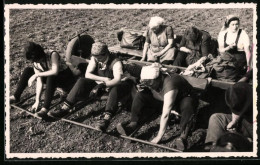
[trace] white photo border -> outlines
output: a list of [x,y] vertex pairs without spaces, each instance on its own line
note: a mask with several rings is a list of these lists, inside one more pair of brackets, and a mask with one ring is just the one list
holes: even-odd
[[[4,8],[4,16],[5,20],[4,24],[5,34],[4,40],[5,46],[4,52],[5,56],[5,72],[4,70],[5,78],[4,80],[5,84],[5,150],[5,154],[7,159],[17,158],[19,159],[30,158],[34,159],[39,158],[107,158],[111,157],[118,158],[156,158],[171,158],[175,157],[190,158],[197,158],[208,157],[215,158],[222,157],[226,158],[235,157],[245,158],[252,157],[257,157],[257,140],[258,136],[256,132],[257,132],[257,100],[258,96],[256,91],[257,85],[257,68],[256,64],[257,60],[256,58],[257,54],[257,40],[256,36],[257,28],[256,24],[257,18],[256,8],[257,4],[253,3],[230,3],[226,4],[222,3],[214,4],[207,3],[201,4],[192,3],[188,4],[183,4],[179,3],[173,4],[169,3],[161,4],[123,4],[119,5],[110,3],[112,4],[93,4],[89,5],[85,4],[67,4],[63,5],[59,4],[39,4],[35,5],[31,4],[22,5],[18,4],[6,4]],[[30,153],[10,153],[10,105],[8,99],[10,95],[10,74],[9,70],[10,66],[10,61],[9,57],[10,53],[10,45],[9,22],[9,18],[10,10],[15,9],[83,9],[118,9],[120,6],[120,9],[133,9],[137,8],[148,9],[156,9],[160,8],[171,9],[176,9],[183,8],[187,9],[202,8],[219,8],[223,9],[234,8],[248,8],[253,9],[253,66],[254,70],[253,74],[253,95],[254,93],[253,102],[254,111],[253,115],[254,123],[253,129],[254,135],[253,152],[219,153],[207,153],[203,152],[193,153],[183,152],[185,153],[97,153]]]

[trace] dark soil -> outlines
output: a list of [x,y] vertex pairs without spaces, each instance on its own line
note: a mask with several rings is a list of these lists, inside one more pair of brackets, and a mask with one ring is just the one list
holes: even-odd
[[[116,33],[120,28],[125,27],[134,29],[145,30],[151,16],[158,15],[164,18],[169,26],[171,24],[176,34],[182,35],[185,29],[190,25],[194,25],[209,32],[212,36],[216,38],[223,24],[224,17],[230,14],[239,13],[241,20],[241,27],[247,31],[251,40],[253,35],[253,9],[174,9],[170,10],[158,9],[72,9],[42,9],[38,10],[26,9],[12,9],[10,13],[10,75],[10,92],[12,95],[23,69],[30,64],[22,55],[23,46],[28,40],[33,41],[42,45],[46,48],[56,50],[63,54],[70,36],[74,36],[78,32],[89,29],[88,34],[92,36],[95,40],[104,40],[110,47],[118,43]],[[99,152],[106,153],[137,152],[170,152],[166,150],[127,140],[70,124],[60,121],[53,122],[41,120],[32,117],[25,113],[15,109],[5,109],[10,111],[10,153],[92,153]],[[188,151],[193,152],[202,151],[201,146],[205,138],[209,116],[214,112],[225,111],[225,105],[223,102],[223,91],[213,88],[203,94],[202,99],[207,102],[200,102],[199,119],[194,132],[188,137]],[[89,104],[75,113],[68,117],[69,119],[93,126],[97,120],[101,111],[105,104],[105,101],[96,101]],[[139,130],[135,136],[141,139],[150,141],[157,133],[159,128],[159,117],[146,124]],[[172,123],[163,138],[161,144],[173,147],[175,135],[179,131],[178,124]],[[115,127],[117,123],[130,119],[130,112],[124,109],[117,114],[107,130],[115,133]],[[34,103],[33,97],[22,105],[23,108],[28,108]],[[25,91],[22,97],[25,98],[35,91],[34,87]],[[220,102],[213,102],[218,98]],[[55,99],[53,104],[59,100]],[[59,109],[59,105],[54,107]]]

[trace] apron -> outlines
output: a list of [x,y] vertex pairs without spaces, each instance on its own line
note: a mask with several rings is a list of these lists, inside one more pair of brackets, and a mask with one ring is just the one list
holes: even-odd
[[[246,69],[247,64],[246,55],[244,51],[239,51],[237,50],[237,46],[234,49],[231,49],[227,52],[229,53],[233,55],[233,56],[236,60],[238,72],[239,75],[242,76],[246,73],[246,71],[247,67]],[[242,31],[242,29],[239,29],[235,43],[237,45],[238,43],[239,38]],[[224,40],[224,48],[228,47],[229,45],[226,43],[227,33],[225,33]]]
[[152,53],[156,53],[159,52],[165,48],[168,44],[167,31],[166,33],[167,26],[163,26],[162,28],[164,28],[163,30],[160,34],[156,34],[153,32],[149,30],[148,33],[150,36],[151,43],[147,53],[147,61],[158,62],[169,61],[173,61],[175,52],[175,48],[171,48],[161,56],[158,58],[154,58],[156,57],[152,56]]

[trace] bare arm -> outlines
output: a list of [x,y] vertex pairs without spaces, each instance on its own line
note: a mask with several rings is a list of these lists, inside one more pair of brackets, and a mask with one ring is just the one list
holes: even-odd
[[227,51],[231,49],[236,45],[234,44],[232,44],[224,48],[224,45],[220,46],[219,44],[219,52],[221,52],[222,53]]
[[164,96],[163,112],[162,113],[160,121],[160,126],[159,131],[157,135],[152,141],[154,143],[158,143],[160,141],[164,134],[166,130],[168,124],[168,120],[169,118],[170,112],[174,104],[178,91],[179,90],[174,90],[167,92]]
[[186,46],[186,38],[185,34],[182,38],[182,39],[179,45],[180,49],[180,51],[187,53],[192,53],[192,51],[190,49],[186,48],[185,44]]
[[236,125],[239,119],[239,116],[233,113],[232,114],[232,120],[227,126],[227,130],[231,130],[231,129],[235,128]]
[[42,72],[34,72],[36,73],[32,76],[31,77],[28,82],[28,86],[30,87],[36,78],[41,77],[45,77],[55,75],[57,75],[59,70],[59,57],[58,53],[54,52],[51,57],[52,67],[50,70]]
[[157,55],[160,56],[161,56],[165,53],[171,48],[172,48],[174,40],[172,39],[168,39],[168,44],[167,44],[165,48],[164,46],[164,49],[160,51],[161,52]]
[[59,70],[59,54],[55,52],[54,52],[51,57],[51,65],[52,65],[50,70],[44,72],[40,72],[35,75],[38,77],[46,77],[54,75],[57,75]]
[[105,81],[105,83],[107,87],[111,87],[117,85],[121,82],[122,75],[123,73],[123,69],[122,69],[123,67],[121,62],[119,61],[118,61],[114,64],[113,69],[113,77],[115,77],[111,80],[107,81]]
[[252,67],[252,55],[250,51],[250,46],[248,45],[244,47],[245,55],[246,53],[247,67],[247,71],[249,71]]
[[70,69],[72,71],[73,75],[78,76],[81,74],[81,71],[78,69],[73,65],[71,59],[72,61],[71,56],[73,55],[72,52],[73,47],[76,42],[78,38],[79,37],[76,37],[72,39],[68,44],[66,50],[65,59],[66,57],[66,64]]
[[[36,93],[35,102],[32,106],[31,110],[34,111],[38,109],[39,105],[42,92],[43,86],[42,78],[38,77],[37,79],[36,86]],[[34,68],[34,72],[36,73],[40,73],[39,72],[38,70]]]
[[105,82],[109,80],[109,78],[100,76],[93,74],[93,72],[94,72],[96,68],[96,64],[94,58],[95,57],[91,57],[91,59],[88,66],[85,74],[85,78],[91,79],[97,81],[101,81]]
[[193,52],[189,49],[183,46],[184,47],[180,47],[180,51],[187,53],[191,53]]
[[145,42],[143,51],[143,55],[141,61],[145,61],[148,49],[150,44],[146,42]]
[[76,37],[72,39],[68,44],[66,50],[66,54],[65,55],[66,61],[69,61],[70,63],[70,58],[71,60],[73,46],[76,42],[78,38],[79,37]]
[[227,51],[231,49],[235,46],[235,43],[232,44],[226,47],[224,47],[224,36],[226,32],[220,32],[218,38],[219,52],[222,53]]

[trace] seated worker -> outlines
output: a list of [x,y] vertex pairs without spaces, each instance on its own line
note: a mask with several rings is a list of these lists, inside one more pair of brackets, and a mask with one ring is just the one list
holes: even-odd
[[206,147],[208,150],[216,145],[217,140],[223,135],[228,132],[235,132],[239,133],[252,141],[253,135],[253,99],[253,92],[252,87],[248,84],[244,82],[238,82],[226,90],[225,98],[226,102],[232,113],[232,114],[217,113],[213,114],[210,118],[209,123],[206,139],[205,141]]
[[113,115],[114,115],[117,109],[118,99],[123,97],[130,93],[132,85],[132,81],[130,80],[122,81],[123,69],[122,63],[115,55],[111,55],[106,44],[102,42],[97,42],[92,45],[91,54],[92,56],[88,65],[85,76],[87,78],[82,78],[78,80],[68,95],[61,109],[57,109],[56,111],[52,111],[48,114],[51,116],[60,118],[68,114],[71,107],[81,100],[86,100],[89,96],[93,88],[99,83],[98,87],[103,88],[109,88],[109,96],[106,105],[105,110],[96,126],[99,129],[103,131],[107,128]]
[[174,59],[175,50],[176,50],[174,46],[174,34],[173,30],[171,26],[164,25],[164,19],[160,17],[151,17],[149,24],[149,28],[145,33],[146,40],[144,45],[143,54],[141,61],[145,61],[145,60],[147,56],[147,61],[156,62],[158,62],[164,64],[172,64],[172,63]]
[[[18,103],[23,92],[27,86],[32,86],[33,81],[37,79],[36,86],[36,94],[35,103],[31,106],[31,111],[35,111],[37,116],[42,118],[46,116],[52,100],[56,87],[59,87],[68,92],[72,88],[78,77],[84,72],[84,68],[81,67],[81,71],[79,68],[74,68],[73,71],[66,65],[63,59],[57,51],[48,50],[45,52],[41,45],[29,41],[24,50],[26,59],[33,62],[33,67],[26,67],[18,83],[17,89],[14,94],[10,98],[10,103]],[[37,112],[39,107],[40,99],[43,87],[43,84],[46,84],[45,97],[43,106],[39,112]],[[73,74],[77,71],[77,76]]]
[[177,56],[174,61],[173,65],[187,67],[187,66],[192,64],[199,60],[200,58],[204,56],[208,56],[210,47],[211,37],[208,32],[202,30],[196,29],[198,28],[191,26],[193,27],[188,27],[185,32],[179,45],[180,49],[177,54]]
[[90,59],[91,49],[93,42],[94,44],[94,39],[90,36],[84,33],[83,34],[79,34],[78,36],[71,39],[67,46],[66,51],[66,55],[65,55],[67,60],[70,59],[71,55],[77,56],[86,59]]
[[[168,123],[170,113],[174,105],[181,114],[181,122],[180,120],[181,132],[182,132],[180,136],[176,141],[176,147],[180,150],[184,150],[186,146],[186,140],[191,126],[190,122],[192,117],[196,110],[198,103],[197,99],[193,95],[193,87],[182,77],[175,73],[171,74],[165,74],[161,71],[160,71],[159,67],[154,64],[148,66],[144,66],[141,71],[141,84],[149,88],[150,89],[145,89],[137,93],[134,98],[131,109],[131,123],[125,122],[119,123],[117,126],[117,130],[120,134],[125,135],[130,135],[143,121],[148,116],[156,112],[160,112],[162,107],[162,113],[160,123],[160,128],[158,134],[152,141],[154,143],[159,143],[163,136],[166,130]],[[149,108],[149,112],[144,112],[146,108]]]
[[[85,75],[88,60],[90,57],[92,45],[94,43],[94,39],[90,36],[86,34],[82,33],[84,34],[79,35],[71,40],[69,42],[67,46],[65,54],[65,58],[66,64],[73,74],[74,76],[79,77],[84,77]],[[83,59],[80,60],[72,59],[72,56],[77,56]],[[83,60],[86,59],[86,61]]]
[[[252,68],[252,55],[250,49],[250,40],[248,35],[245,30],[240,29],[240,20],[238,16],[232,15],[228,15],[230,16],[227,16],[225,21],[224,26],[221,30],[218,36],[219,50],[220,54],[227,54],[235,58],[236,62],[236,67],[237,73],[233,73],[238,75],[238,80],[242,76],[248,71]],[[233,59],[230,60],[234,61]]]

